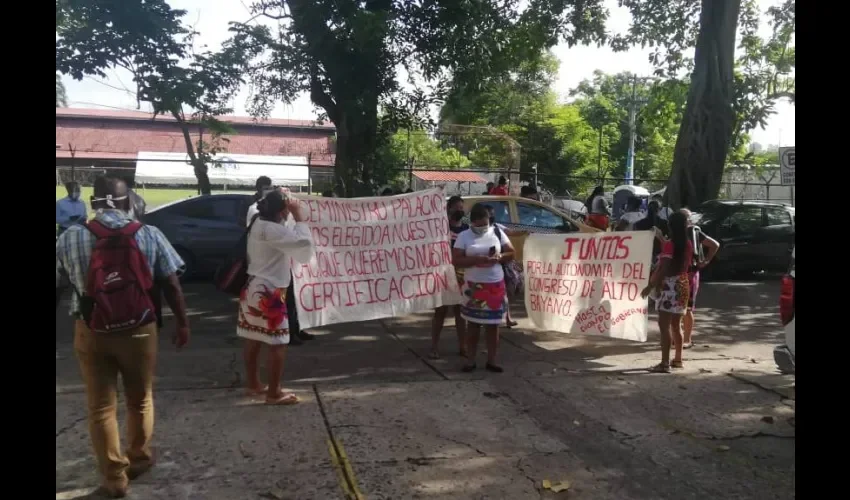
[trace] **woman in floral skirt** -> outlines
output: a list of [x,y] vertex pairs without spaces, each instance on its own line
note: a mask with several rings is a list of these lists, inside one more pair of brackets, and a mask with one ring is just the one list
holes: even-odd
[[499,326],[502,322],[505,312],[505,285],[502,264],[513,259],[514,249],[506,235],[501,230],[497,233],[491,224],[487,208],[482,204],[475,204],[470,213],[470,228],[460,234],[456,240],[453,249],[453,262],[456,267],[467,268],[464,274],[465,282],[462,287],[464,298],[461,308],[461,316],[468,322],[467,331],[467,347],[468,363],[463,367],[463,371],[470,372],[476,369],[476,354],[481,327],[484,327],[487,338],[488,356],[486,367],[488,371],[499,373],[504,370],[496,364],[499,336]]
[[[265,195],[257,204],[258,213],[251,222],[247,244],[248,280],[240,296],[237,329],[237,335],[246,340],[243,354],[247,374],[248,394],[256,396],[266,394],[266,404],[275,405],[297,404],[298,399],[294,394],[284,392],[280,386],[286,349],[289,342],[289,321],[286,305],[286,294],[291,278],[290,260],[307,263],[313,254],[314,249],[309,227],[304,223],[297,201],[291,203],[278,189]],[[263,344],[267,345],[269,350],[267,363],[268,385],[263,385],[260,381],[258,371],[258,357]],[[292,229],[280,223],[291,213],[296,223]]]
[[[659,264],[650,278],[650,284],[642,291],[642,296],[647,297],[654,288],[659,291],[656,303],[662,348],[662,359],[660,364],[653,367],[651,371],[659,373],[669,373],[671,368],[683,368],[682,354],[683,338],[681,327],[681,319],[688,306],[689,296],[689,288],[688,269],[693,257],[693,247],[689,243],[687,236],[687,218],[682,212],[676,212],[669,217],[670,240],[664,242],[659,258]],[[675,350],[674,359],[670,362],[671,339]]]

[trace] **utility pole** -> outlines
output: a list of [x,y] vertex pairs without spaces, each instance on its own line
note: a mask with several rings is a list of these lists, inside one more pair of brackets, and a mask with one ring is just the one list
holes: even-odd
[[637,99],[636,87],[638,78],[637,75],[633,75],[632,80],[632,90],[631,97],[628,103],[629,109],[629,145],[627,159],[625,184],[629,185],[633,185],[634,175],[635,142],[636,138],[636,117],[638,106],[646,103],[646,99]]

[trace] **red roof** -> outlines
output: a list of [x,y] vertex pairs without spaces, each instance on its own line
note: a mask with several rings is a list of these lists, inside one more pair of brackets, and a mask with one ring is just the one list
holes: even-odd
[[412,174],[416,177],[424,181],[443,182],[461,182],[484,183],[489,182],[477,173],[469,172],[437,171],[413,171]]
[[[154,119],[153,114],[149,112],[100,109],[76,108],[56,108],[56,117],[85,118],[115,120],[130,120],[134,121]],[[221,116],[220,120],[236,125],[248,125],[287,128],[317,128],[329,130],[336,130],[332,122],[321,122],[306,120],[274,119],[267,119],[239,116]],[[154,120],[174,122],[174,118],[169,115],[158,115]]]
[[[139,151],[182,153],[186,151],[183,135],[173,119],[158,117],[154,120],[146,113],[67,109],[56,109],[56,144],[60,146],[56,151],[56,158],[70,158],[72,148],[76,158],[114,160],[134,160]],[[226,152],[237,154],[296,156],[310,156],[312,166],[334,166],[333,140],[333,126],[310,126],[312,122],[288,120],[270,120],[259,126],[246,117],[226,117],[237,133],[227,136]],[[197,144],[199,136],[197,129],[191,133],[193,143]]]

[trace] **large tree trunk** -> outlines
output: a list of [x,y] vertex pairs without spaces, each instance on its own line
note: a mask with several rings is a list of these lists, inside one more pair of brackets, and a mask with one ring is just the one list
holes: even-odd
[[693,207],[707,200],[716,198],[721,185],[722,177],[735,126],[735,115],[732,107],[734,59],[736,36],[741,0],[702,0],[700,28],[695,51],[695,64],[684,114],[676,144],[671,175],[665,195],[667,202],[672,208]]
[[364,99],[367,103],[365,109],[341,110],[336,114],[334,123],[337,131],[337,146],[335,164],[335,178],[337,191],[344,196],[374,196],[372,182],[372,169],[375,155],[377,131],[377,105],[376,101],[373,108],[368,104],[370,99]]

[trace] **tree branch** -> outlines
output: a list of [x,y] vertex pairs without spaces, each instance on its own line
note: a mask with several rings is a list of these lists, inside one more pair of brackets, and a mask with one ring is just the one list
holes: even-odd
[[310,79],[310,97],[312,102],[322,107],[326,112],[331,121],[332,121],[338,126],[340,125],[336,123],[338,116],[338,111],[337,104],[330,95],[327,94],[318,78],[318,69],[314,68],[311,72]]

